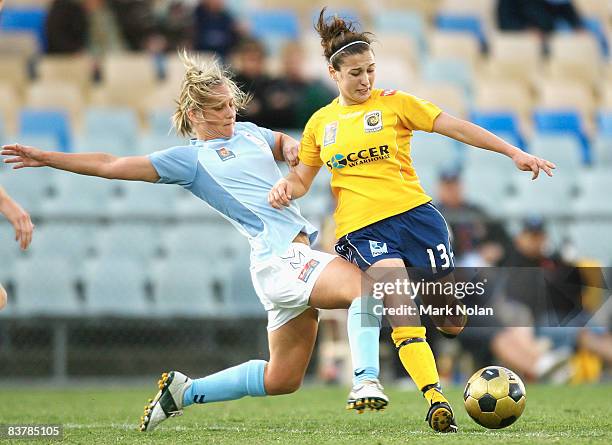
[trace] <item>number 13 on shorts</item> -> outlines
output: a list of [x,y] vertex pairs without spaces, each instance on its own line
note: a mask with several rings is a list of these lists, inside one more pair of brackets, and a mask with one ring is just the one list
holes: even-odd
[[[441,243],[436,246],[436,251],[430,248],[426,249],[428,254],[433,273],[437,273],[439,266],[443,271],[451,266],[454,266],[453,262],[454,254],[452,250],[448,251],[446,245]],[[435,261],[437,257],[440,261]]]

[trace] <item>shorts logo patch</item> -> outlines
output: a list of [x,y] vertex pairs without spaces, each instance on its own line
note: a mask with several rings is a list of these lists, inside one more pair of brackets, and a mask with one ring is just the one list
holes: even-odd
[[324,147],[335,143],[336,142],[336,138],[338,126],[338,122],[336,121],[325,126],[324,138],[323,145]]
[[387,244],[383,242],[377,241],[369,240],[370,248],[372,256],[375,257],[388,253],[388,251]]
[[364,129],[366,133],[376,132],[382,130],[383,126],[382,117],[382,112],[378,110],[367,113],[364,116]]
[[218,155],[222,161],[226,161],[228,160],[236,157],[234,153],[230,150],[225,147],[222,147],[222,148],[215,150]]
[[312,259],[305,264],[300,273],[298,277],[298,279],[304,281],[302,282],[307,282],[310,277],[312,273],[315,269],[320,263],[319,261]]

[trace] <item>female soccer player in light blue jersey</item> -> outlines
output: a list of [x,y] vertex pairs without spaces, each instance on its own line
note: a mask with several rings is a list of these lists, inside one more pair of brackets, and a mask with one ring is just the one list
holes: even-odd
[[286,135],[246,123],[235,123],[236,110],[244,107],[248,99],[236,86],[216,63],[205,64],[184,53],[186,72],[173,121],[178,132],[185,135],[196,134],[189,145],[170,148],[147,156],[117,157],[103,153],[71,154],[45,151],[17,144],[4,146],[2,153],[15,168],[47,166],[76,173],[112,179],[134,180],[168,184],[179,184],[210,205],[232,223],[240,233],[248,237],[251,247],[251,276],[256,291],[268,314],[270,361],[253,360],[206,377],[193,380],[177,371],[164,373],[159,383],[160,392],[147,404],[140,426],[141,431],[151,431],[165,419],[182,413],[184,407],[193,404],[237,399],[247,395],[258,396],[292,393],[300,387],[311,356],[317,332],[318,318],[316,309],[349,308],[348,328],[355,378],[347,406],[361,412],[366,408],[381,409],[387,405],[388,399],[378,381],[378,350],[380,319],[361,286],[362,276],[358,268],[343,259],[309,248],[317,233],[314,227],[300,215],[297,205],[292,204],[281,212],[271,207],[268,201],[269,190],[282,176],[274,160],[286,160],[291,164],[297,163],[297,142]]

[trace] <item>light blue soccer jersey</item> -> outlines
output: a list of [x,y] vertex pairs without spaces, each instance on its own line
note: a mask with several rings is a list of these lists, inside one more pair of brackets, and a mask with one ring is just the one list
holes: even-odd
[[150,154],[149,158],[160,177],[158,183],[179,184],[207,203],[233,224],[251,242],[251,261],[262,261],[274,255],[282,255],[298,233],[305,232],[313,243],[318,231],[300,213],[298,205],[294,202],[282,211],[272,208],[268,202],[268,192],[282,176],[271,151],[274,144],[273,131],[245,122],[236,123],[233,137],[228,139],[192,140],[189,146],[178,146]]

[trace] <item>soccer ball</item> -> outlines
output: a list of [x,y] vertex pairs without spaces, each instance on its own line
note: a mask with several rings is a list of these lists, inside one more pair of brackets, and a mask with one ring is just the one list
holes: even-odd
[[524,385],[520,378],[513,372],[503,367],[490,366],[481,369],[474,373],[467,383],[464,392],[464,402],[467,412],[474,421],[485,428],[496,429],[504,428],[512,424],[520,417],[524,410],[526,402],[526,393]]

